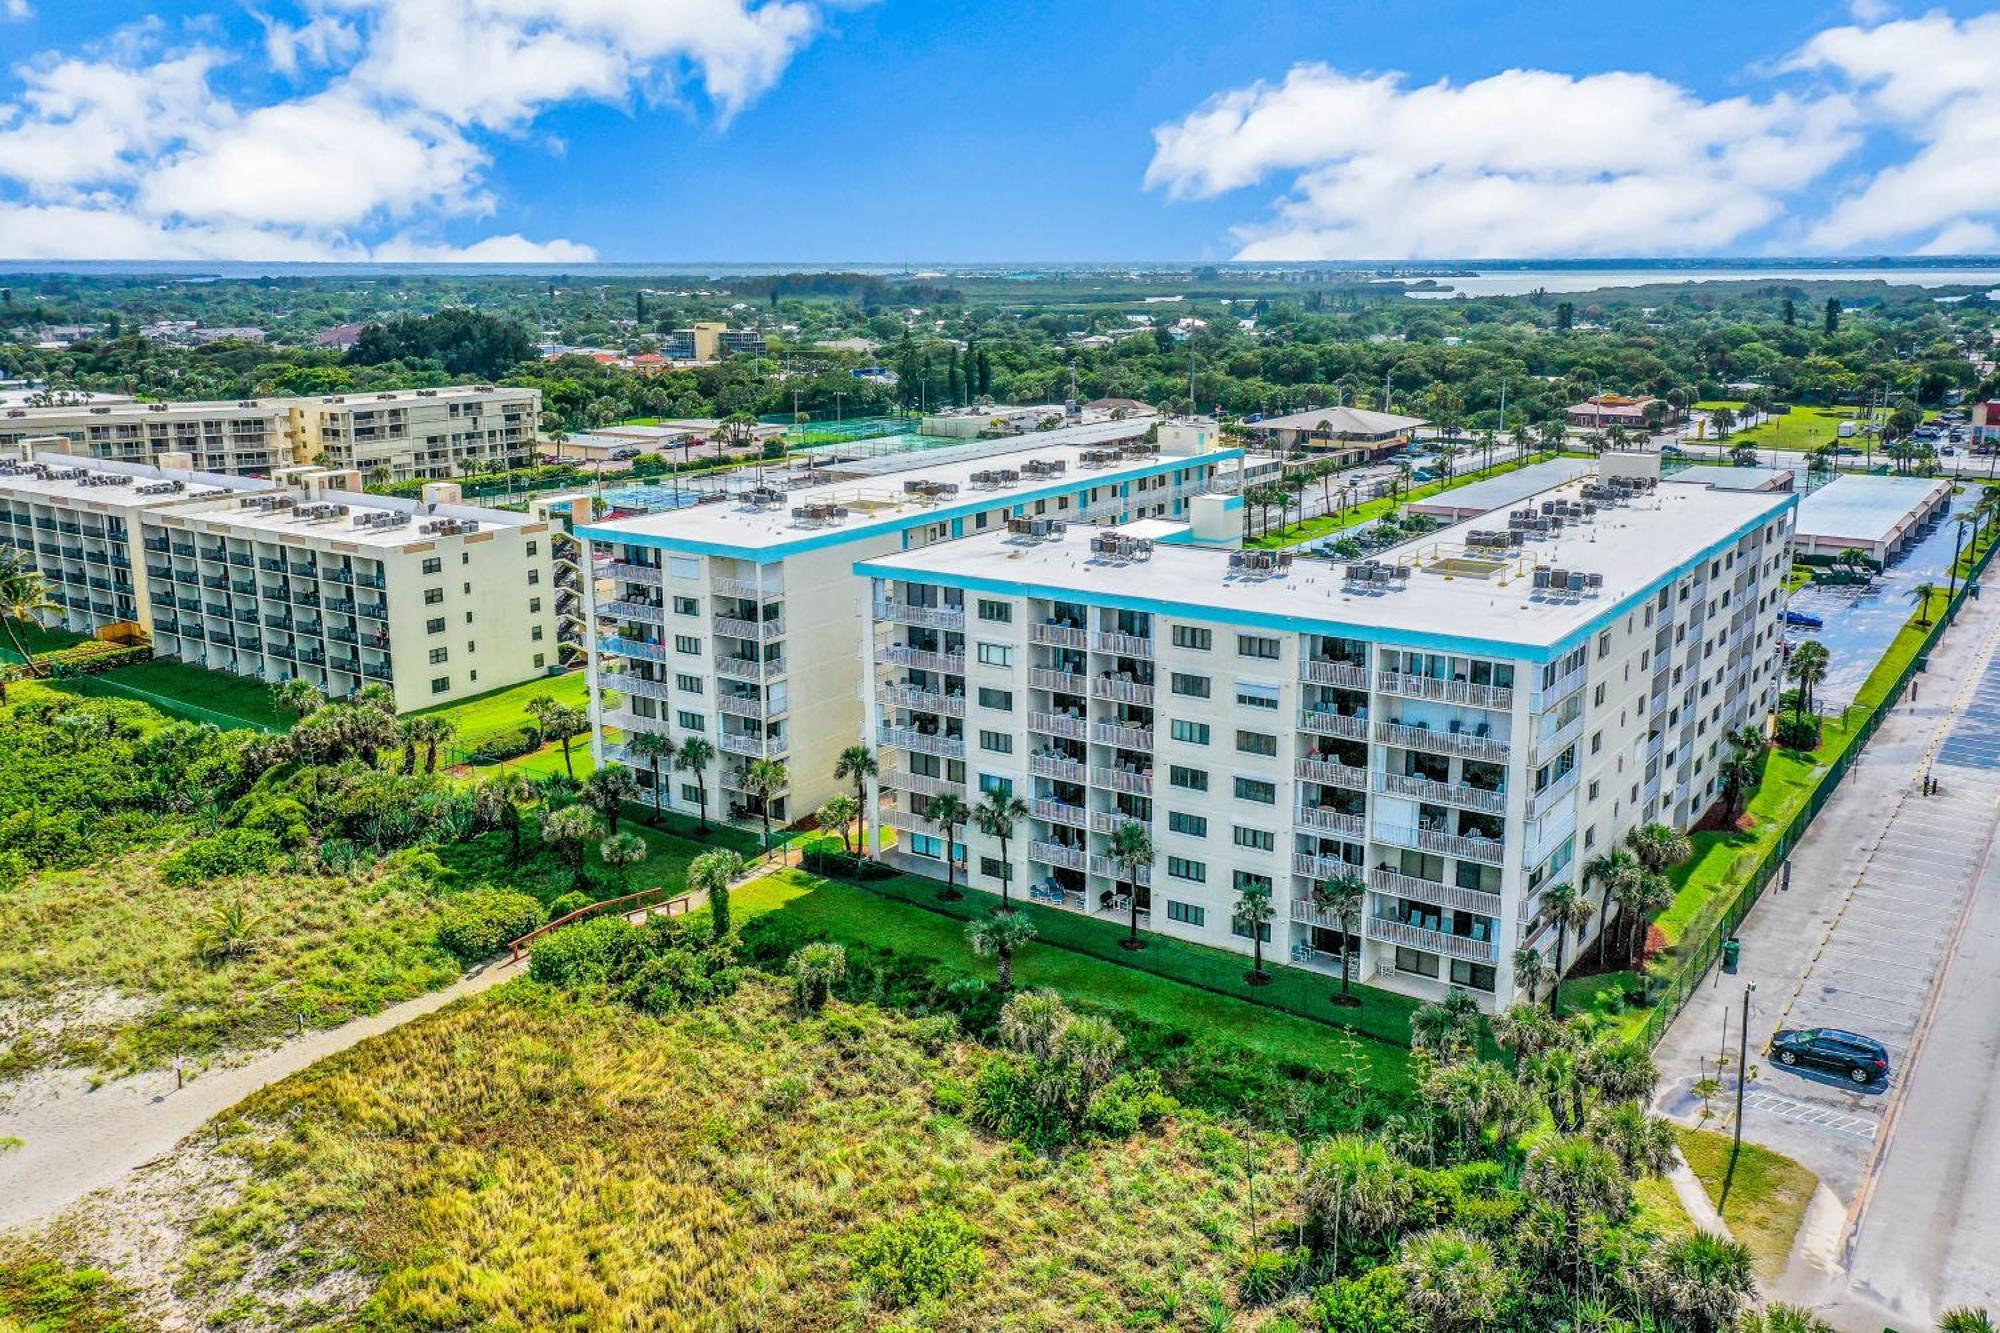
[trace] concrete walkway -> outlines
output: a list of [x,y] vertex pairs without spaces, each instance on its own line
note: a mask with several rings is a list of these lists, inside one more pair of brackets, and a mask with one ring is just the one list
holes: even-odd
[[153,1071],[110,1082],[90,1092],[82,1088],[0,1117],[0,1136],[21,1138],[22,1146],[0,1156],[0,1231],[43,1223],[94,1191],[113,1185],[130,1173],[171,1152],[183,1138],[251,1094],[336,1053],[524,973],[527,968],[496,960],[445,988],[333,1028],[311,1033],[243,1064],[204,1073],[177,1090],[173,1071]]

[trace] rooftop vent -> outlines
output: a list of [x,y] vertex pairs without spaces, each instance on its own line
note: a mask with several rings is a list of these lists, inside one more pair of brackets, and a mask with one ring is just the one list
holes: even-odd
[[1263,576],[1268,576],[1288,571],[1293,563],[1294,553],[1290,551],[1266,551],[1231,552],[1229,567],[1232,572]]
[[1035,541],[1061,537],[1065,534],[1067,525],[1064,521],[1041,518],[1012,517],[1007,520],[1007,531],[1010,536],[1026,538]]
[[1537,567],[1533,572],[1533,587],[1538,592],[1576,596],[1600,594],[1604,585],[1604,576],[1600,573],[1544,567]]
[[1090,547],[1092,554],[1115,563],[1149,560],[1153,552],[1154,542],[1149,539],[1127,537],[1114,534],[1107,534],[1092,537]]
[[1348,583],[1365,587],[1390,588],[1405,586],[1411,574],[1410,566],[1376,561],[1365,561],[1348,565],[1345,572]]

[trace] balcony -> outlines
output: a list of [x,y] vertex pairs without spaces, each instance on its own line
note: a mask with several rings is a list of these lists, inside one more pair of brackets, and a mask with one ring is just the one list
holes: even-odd
[[1460,680],[1446,680],[1425,676],[1388,672],[1377,673],[1376,687],[1385,693],[1505,711],[1512,709],[1514,691],[1510,688],[1476,684]]
[[772,675],[782,674],[784,667],[782,659],[770,659],[764,660],[730,655],[717,658],[715,662],[716,674],[729,679],[749,681],[760,681]]
[[659,661],[667,660],[668,653],[664,644],[618,636],[607,636],[599,640],[599,653],[625,657],[636,657]]
[[1348,662],[1309,658],[1303,658],[1300,664],[1300,679],[1307,682],[1365,690],[1370,688],[1371,674],[1365,666]]
[[1463,910],[1496,919],[1501,916],[1501,895],[1407,875],[1384,868],[1377,868],[1367,873],[1369,887],[1375,892],[1421,902],[1443,908]]
[[1342,714],[1330,709],[1309,709],[1301,709],[1299,716],[1299,728],[1313,734],[1341,737],[1366,741],[1368,737],[1368,724],[1365,717]]
[[1153,776],[1151,770],[1132,772],[1114,768],[1092,767],[1090,771],[1091,785],[1101,788],[1136,795],[1151,796],[1153,787]]
[[925,797],[952,796],[964,799],[966,795],[966,783],[935,776],[919,774],[903,770],[885,769],[879,773],[879,784],[886,788],[914,793]]
[[670,688],[667,682],[653,680],[627,673],[605,674],[602,683],[603,687],[633,697],[645,698],[664,702],[670,699]]
[[1029,672],[1030,687],[1081,695],[1088,692],[1088,677],[1083,674],[1042,667],[1030,667]]
[[[1093,854],[1089,858],[1089,868],[1091,873],[1103,876],[1122,884],[1131,884],[1130,876],[1135,868],[1115,861],[1111,857]],[[1136,867],[1136,881],[1143,886],[1151,886],[1150,866],[1140,862]],[[1142,910],[1142,921],[1147,914]]]
[[1079,829],[1087,829],[1089,822],[1088,812],[1081,806],[1069,804],[1052,798],[1040,797],[1029,801],[1032,816],[1051,822]]
[[618,620],[657,625],[665,625],[665,608],[661,605],[635,600],[620,599],[606,602],[601,608],[604,613]]
[[1498,944],[1426,929],[1396,921],[1372,917],[1367,921],[1366,932],[1369,937],[1387,944],[1409,947],[1461,960],[1494,965],[1498,959]]
[[717,696],[716,704],[719,711],[727,715],[754,719],[760,721],[765,720],[772,712],[763,700],[757,696],[722,693]]
[[1335,835],[1359,840],[1365,836],[1365,816],[1345,814],[1325,807],[1303,806],[1297,812],[1295,822],[1297,826]]
[[330,582],[337,584],[352,586],[354,582],[354,574],[350,569],[340,568],[327,568],[323,573],[323,577]]
[[1365,792],[1368,788],[1369,769],[1347,765],[1337,761],[1302,758],[1295,763],[1295,776],[1300,779]]
[[392,674],[390,665],[386,662],[369,662],[364,665],[364,674],[371,679],[386,681],[391,680]]
[[1382,773],[1376,777],[1376,790],[1384,794],[1441,804],[1447,804],[1488,814],[1504,815],[1506,808],[1506,793],[1461,783],[1446,783],[1409,775]]
[[[901,831],[922,834],[941,839],[946,835],[944,827],[916,813],[899,809],[893,809],[882,812],[881,819],[883,824]],[[957,850],[963,850],[962,838],[963,828],[953,829],[952,836]]]
[[1086,782],[1088,770],[1084,763],[1054,754],[1038,754],[1029,756],[1029,774],[1080,784]]
[[1030,859],[1046,865],[1084,871],[1088,869],[1089,857],[1083,848],[1066,846],[1060,843],[1048,840],[1031,840],[1027,846]]
[[766,642],[782,637],[785,631],[783,619],[753,620],[718,614],[713,619],[713,628],[718,634],[755,641]]
[[874,619],[882,622],[952,631],[963,631],[965,624],[965,612],[963,606],[923,606],[895,600],[881,600],[874,604]]
[[[762,603],[783,596],[782,581],[774,574],[770,580],[761,583],[756,580],[718,577],[711,579],[711,589],[718,596],[738,597]],[[627,577],[619,571],[625,568],[635,568],[651,571],[654,576],[648,579],[634,577],[634,581],[660,583],[657,572],[648,566],[630,566],[614,564],[614,574],[618,577]]]
[[353,599],[338,597],[329,597],[324,600],[324,607],[329,611],[340,614],[355,614],[358,608],[356,603]]
[[966,703],[963,694],[949,695],[908,685],[885,685],[878,692],[878,698],[884,705],[940,715],[961,718],[965,715]]
[[1094,697],[1132,705],[1151,706],[1154,699],[1154,689],[1152,685],[1100,675],[1091,680],[1091,693]]
[[1030,731],[1043,734],[1081,740],[1087,739],[1090,732],[1090,724],[1084,718],[1046,711],[1030,711],[1028,717]]
[[1466,757],[1501,763],[1507,762],[1510,752],[1507,742],[1491,736],[1479,736],[1476,732],[1443,730],[1384,721],[1376,723],[1375,734],[1378,741],[1408,749]]
[[1576,717],[1545,737],[1537,737],[1533,744],[1534,761],[1537,765],[1558,756],[1582,735],[1584,728],[1583,716],[1580,712]]
[[612,561],[609,566],[610,576],[616,580],[651,586],[661,586],[663,582],[663,571],[658,566],[621,561]]
[[1151,638],[1115,631],[1101,631],[1092,635],[1092,648],[1098,652],[1140,659],[1151,659],[1153,655],[1153,644]]
[[924,732],[909,726],[885,726],[879,731],[878,740],[882,746],[902,749],[947,758],[964,759],[966,747],[963,736],[949,736],[939,733]]
[[1295,875],[1315,880],[1331,880],[1357,871],[1357,867],[1337,857],[1322,856],[1301,852],[1294,852],[1292,858],[1292,870]]
[[1580,769],[1573,768],[1572,770],[1531,797],[1528,809],[1528,817],[1532,820],[1539,820],[1545,817],[1560,804],[1575,792],[1580,780]]
[[[1545,689],[1536,688],[1531,697],[1530,712],[1543,713],[1581,688],[1588,675],[1586,666],[1558,679]],[[1694,622],[1690,623],[1690,634],[1694,628]]]
[[1029,640],[1032,644],[1080,650],[1086,649],[1090,641],[1089,633],[1084,628],[1043,623],[1031,625],[1029,629]]
[[782,753],[783,742],[740,733],[723,732],[719,737],[719,748],[726,752],[756,758],[770,757]]
[[891,644],[881,648],[879,660],[906,668],[960,675],[965,673],[966,660],[963,652],[951,654],[916,648],[900,644]]
[[1378,824],[1374,831],[1375,841],[1450,857],[1473,860],[1486,864],[1498,865],[1504,862],[1504,842],[1500,840],[1456,835],[1433,829],[1386,826]]
[[1099,721],[1090,724],[1090,739],[1097,743],[1135,751],[1150,752],[1153,748],[1154,734],[1151,729],[1132,726],[1120,723]]

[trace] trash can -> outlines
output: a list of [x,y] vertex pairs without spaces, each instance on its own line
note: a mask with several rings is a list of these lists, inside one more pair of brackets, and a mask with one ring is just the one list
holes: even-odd
[[1740,941],[1736,936],[1726,939],[1722,947],[1722,960],[1725,971],[1734,975],[1737,971],[1741,948]]

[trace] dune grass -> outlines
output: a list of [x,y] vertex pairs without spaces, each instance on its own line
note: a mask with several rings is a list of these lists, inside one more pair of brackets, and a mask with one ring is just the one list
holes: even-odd
[[1792,1159],[1747,1141],[1731,1166],[1731,1136],[1714,1132],[1677,1128],[1684,1157],[1735,1237],[1752,1251],[1759,1277],[1769,1281],[1784,1272],[1798,1230],[1819,1182],[1813,1172]]
[[[467,751],[484,743],[517,732],[532,721],[526,710],[531,699],[546,696],[565,706],[581,709],[587,707],[587,683],[585,673],[577,671],[558,676],[539,677],[464,700],[416,711],[415,716],[442,716],[456,727],[455,747]],[[587,736],[580,742],[587,751]]]
[[[799,1018],[777,985],[754,979],[726,1004],[658,1021],[516,981],[341,1054],[259,1094],[210,1128],[205,1145],[250,1167],[243,1196],[200,1222],[181,1291],[211,1312],[228,1309],[239,1323],[284,1322],[280,1301],[331,1273],[357,1286],[355,1323],[374,1328],[583,1329],[1128,1328],[1184,1326],[1196,1310],[1231,1309],[1230,1279],[1248,1231],[1246,1184],[1226,1132],[1188,1114],[1132,1139],[1041,1158],[976,1134],[939,1104],[938,1091],[967,1077],[975,1052],[870,1006],[833,1005],[823,1017]],[[927,1304],[894,1312],[875,1307],[857,1283],[856,1243],[876,1228],[947,1207],[975,1230],[983,1274]],[[1276,1147],[1257,1183],[1257,1213],[1268,1227],[1291,1225],[1290,1168]],[[341,1322],[347,1310],[320,1310],[321,1322]]]

